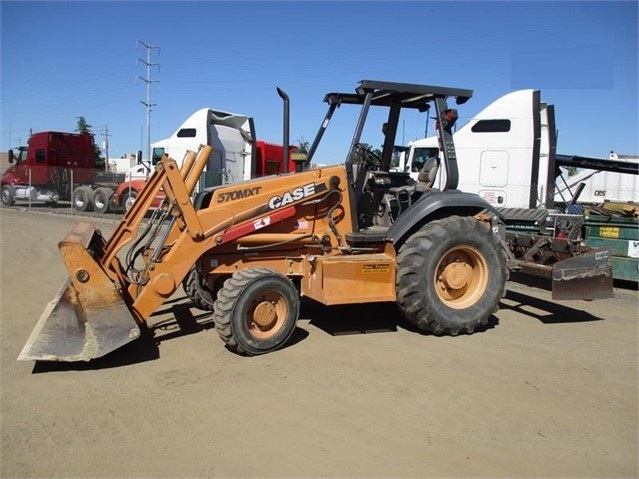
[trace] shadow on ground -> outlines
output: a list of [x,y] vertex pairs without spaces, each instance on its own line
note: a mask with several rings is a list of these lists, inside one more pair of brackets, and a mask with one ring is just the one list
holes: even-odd
[[511,310],[523,315],[536,319],[545,324],[579,323],[581,322],[602,321],[603,319],[583,310],[584,301],[579,300],[575,301],[576,307],[573,307],[547,300],[534,295],[534,292],[527,294],[509,289],[500,303],[500,308],[506,310]]
[[[145,330],[140,338],[101,358],[85,362],[68,363],[62,362],[36,362],[32,373],[74,370],[93,370],[119,367],[159,359],[159,346],[162,342],[204,331],[215,327],[212,312],[200,310],[194,307],[186,297],[179,297],[166,302],[163,308],[152,315]],[[301,305],[300,321],[305,321],[332,336],[362,334],[397,332],[399,328],[412,332],[426,335],[430,334],[417,328],[403,317],[395,303],[356,304],[335,306],[326,306],[305,298]],[[578,307],[573,307],[547,300],[534,295],[534,290],[529,294],[509,289],[500,303],[500,309],[511,310],[546,324],[589,322],[603,320],[579,308],[584,306],[580,300]],[[310,334],[298,326],[284,348],[288,348],[304,340]],[[493,315],[489,319],[486,325],[476,330],[474,334],[482,333],[499,325],[499,320]]]
[[[391,302],[334,306],[325,306],[308,300],[304,305],[302,318],[309,318],[311,324],[331,335],[364,334],[388,332],[395,332],[400,328],[415,333],[426,335],[431,335],[431,333],[421,330],[404,318],[396,304]],[[491,316],[485,325],[476,328],[474,334],[481,333],[495,327],[499,321],[495,316]]]

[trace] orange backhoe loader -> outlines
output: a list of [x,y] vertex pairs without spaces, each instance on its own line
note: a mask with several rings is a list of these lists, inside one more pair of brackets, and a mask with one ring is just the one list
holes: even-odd
[[[395,301],[403,315],[419,328],[437,335],[475,332],[498,308],[510,270],[523,270],[551,277],[559,298],[602,298],[613,294],[609,251],[586,249],[567,240],[535,243],[527,252],[507,245],[501,214],[480,197],[456,190],[458,175],[452,131],[458,112],[447,105],[449,97],[461,105],[472,96],[472,90],[364,80],[353,93],[328,93],[325,98],[329,108],[305,161],[293,172],[206,189],[193,198],[193,191],[210,155],[209,146],[188,154],[180,170],[173,159],[164,156],[147,184],[108,241],[91,224],[79,223],[59,245],[70,278],[47,308],[17,359],[68,361],[88,360],[104,355],[137,338],[150,317],[181,285],[198,306],[211,310],[217,331],[230,350],[252,356],[276,350],[290,338],[299,315],[300,296],[328,305]],[[443,190],[431,188],[432,171],[424,171],[417,182],[406,173],[389,171],[393,146],[401,109],[427,111],[434,106],[447,181]],[[314,169],[307,168],[337,106],[358,105],[361,111],[345,164]],[[361,145],[360,139],[370,107],[383,107],[389,111],[381,157]],[[147,221],[143,220],[160,187],[166,195],[164,203]],[[544,256],[543,264],[535,263],[540,248],[554,248]],[[285,110],[285,138],[288,138],[288,115]]]

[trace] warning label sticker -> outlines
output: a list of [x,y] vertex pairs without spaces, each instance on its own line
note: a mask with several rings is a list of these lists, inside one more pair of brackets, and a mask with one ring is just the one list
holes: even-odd
[[362,272],[367,274],[382,273],[389,273],[390,269],[390,263],[383,263],[381,264],[366,264],[362,265]]
[[633,258],[639,258],[639,241],[636,241],[632,240],[628,242],[628,257]]
[[619,238],[619,228],[617,227],[600,227],[599,230],[600,237],[607,238]]

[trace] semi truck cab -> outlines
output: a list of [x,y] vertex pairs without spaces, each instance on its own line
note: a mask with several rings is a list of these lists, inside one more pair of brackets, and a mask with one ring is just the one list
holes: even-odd
[[13,204],[16,199],[28,199],[36,201],[48,201],[53,202],[71,198],[71,184],[91,184],[95,182],[96,175],[95,164],[95,148],[93,136],[89,134],[81,134],[46,131],[32,134],[28,141],[28,145],[19,147],[16,151],[10,150],[8,155],[11,165],[0,180],[2,188],[2,203],[6,206]]

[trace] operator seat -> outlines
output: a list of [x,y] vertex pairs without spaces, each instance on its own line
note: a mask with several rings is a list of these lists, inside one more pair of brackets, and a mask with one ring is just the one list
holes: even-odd
[[439,167],[439,157],[429,157],[424,163],[418,175],[418,180],[416,184],[416,191],[422,192],[427,190],[431,188],[434,183]]
[[401,207],[402,201],[409,206],[412,204],[413,197],[416,192],[419,196],[428,190],[432,189],[439,167],[440,161],[438,157],[429,157],[424,163],[418,175],[417,181],[412,184],[389,188],[388,192],[395,197],[397,204],[401,211]]

